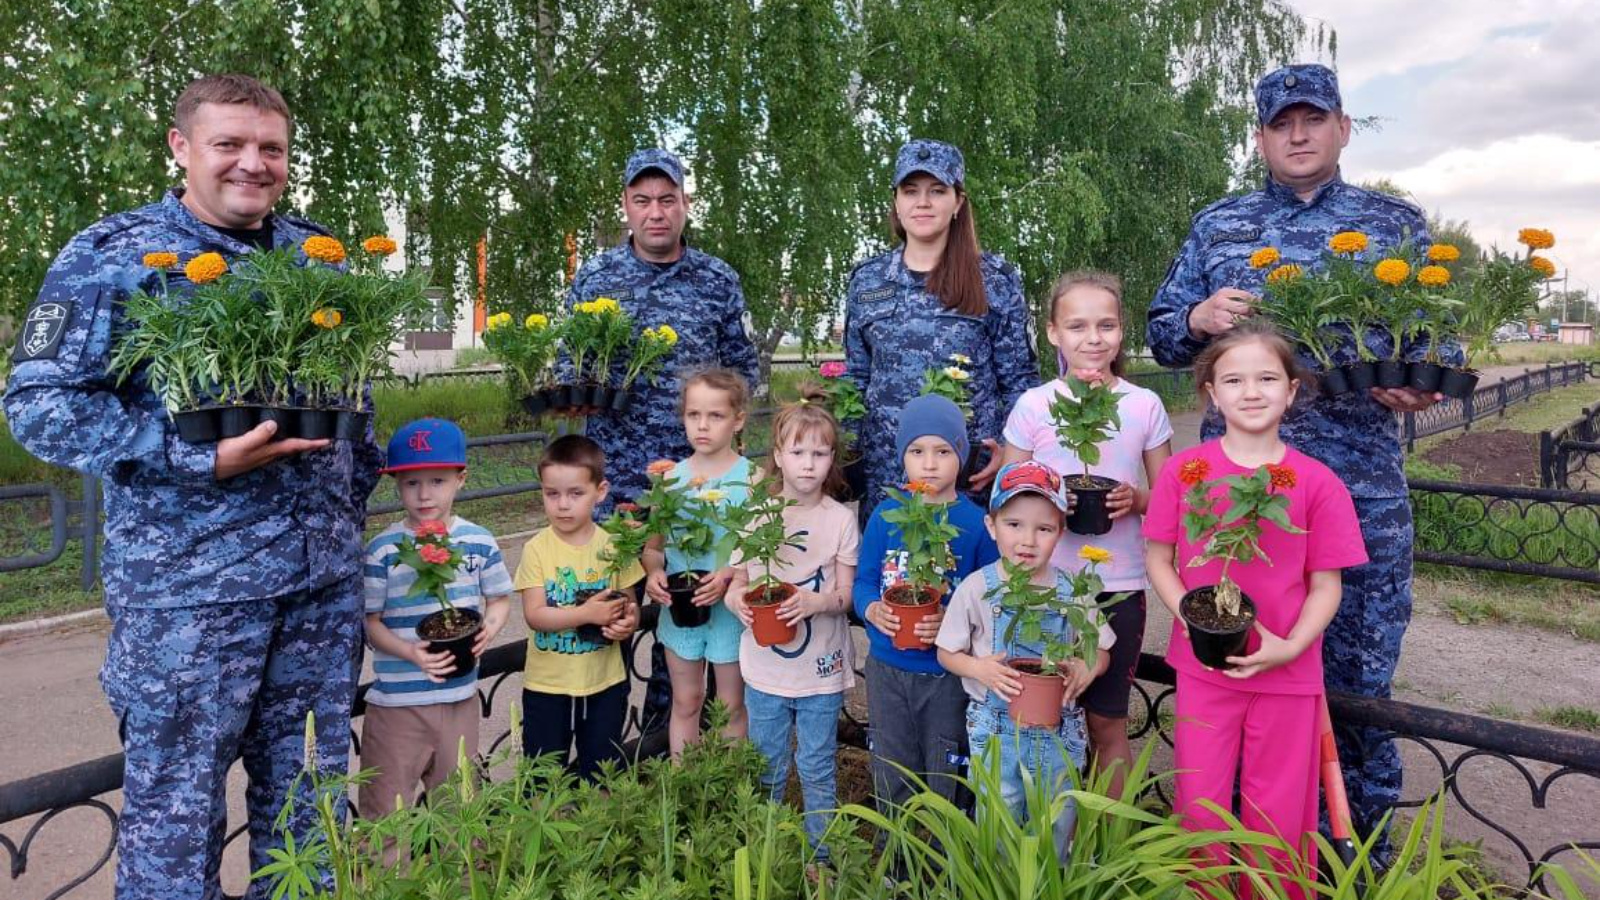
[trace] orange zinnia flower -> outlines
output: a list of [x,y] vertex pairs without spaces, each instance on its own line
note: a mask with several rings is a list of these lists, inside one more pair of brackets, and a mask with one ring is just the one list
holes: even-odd
[[935,493],[932,485],[924,481],[918,480],[912,480],[903,485],[904,489],[907,493],[930,495]]
[[1267,468],[1271,487],[1280,490],[1287,490],[1296,486],[1296,474],[1290,466],[1268,464]]
[[1209,463],[1203,459],[1193,459],[1186,462],[1180,467],[1178,475],[1180,482],[1191,487],[1205,480],[1209,474]]
[[647,467],[647,474],[651,476],[664,476],[670,473],[676,464],[669,460],[662,459],[650,463]]

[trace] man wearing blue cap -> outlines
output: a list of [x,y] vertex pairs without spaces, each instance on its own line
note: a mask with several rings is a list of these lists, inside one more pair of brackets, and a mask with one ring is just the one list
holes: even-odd
[[[1149,310],[1148,339],[1156,360],[1167,366],[1188,366],[1212,338],[1229,330],[1258,305],[1267,270],[1252,268],[1249,257],[1259,248],[1276,247],[1284,264],[1318,268],[1333,234],[1352,230],[1368,236],[1367,260],[1405,241],[1422,248],[1430,241],[1422,213],[1407,201],[1347,184],[1340,176],[1339,157],[1351,133],[1334,72],[1318,64],[1286,66],[1263,77],[1254,91],[1259,120],[1254,140],[1270,174],[1262,189],[1211,204],[1194,218],[1191,230]],[[1307,390],[1280,427],[1285,441],[1329,466],[1348,486],[1357,506],[1371,562],[1345,571],[1341,607],[1325,634],[1324,669],[1328,689],[1387,698],[1411,610],[1413,530],[1396,413],[1423,410],[1443,397],[1408,389],[1373,389],[1368,393],[1326,397]],[[1340,751],[1357,828],[1369,832],[1400,797],[1401,762],[1392,741],[1369,729],[1356,740],[1341,740]],[[1358,337],[1380,358],[1388,357],[1392,344],[1386,333],[1370,328]],[[1335,366],[1356,361],[1355,336],[1346,329],[1333,354]],[[1212,410],[1203,421],[1202,440],[1222,434],[1221,418]],[[1420,358],[1422,347],[1406,346],[1406,359]]]
[[600,445],[606,455],[612,500],[629,500],[648,489],[647,464],[658,459],[682,459],[692,454],[676,410],[682,374],[718,366],[738,371],[754,387],[758,374],[758,357],[750,336],[746,306],[738,274],[724,261],[687,245],[683,237],[689,211],[683,166],[677,155],[654,147],[633,153],[626,165],[622,202],[630,239],[590,259],[579,270],[569,291],[568,306],[602,297],[614,298],[633,318],[639,330],[670,324],[679,340],[657,376],[636,382],[633,405],[625,415],[599,413],[588,418],[586,435]]
[[967,390],[968,441],[974,450],[989,449],[989,463],[972,474],[973,486],[983,487],[999,465],[998,441],[1006,414],[1024,391],[1039,382],[1033,324],[1016,267],[1000,257],[980,250],[971,199],[965,191],[965,160],[959,148],[940,141],[920,139],[907,142],[897,153],[890,216],[893,235],[901,244],[856,266],[849,279],[845,313],[846,374],[865,395],[868,412],[858,433],[866,480],[861,506],[863,516],[884,498],[883,488],[898,482],[902,464],[893,441],[902,407],[922,392],[928,370],[958,368]]

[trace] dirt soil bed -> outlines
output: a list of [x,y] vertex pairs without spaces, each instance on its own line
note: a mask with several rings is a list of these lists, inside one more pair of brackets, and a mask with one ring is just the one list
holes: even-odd
[[1539,454],[1539,435],[1524,432],[1501,430],[1466,433],[1442,443],[1426,451],[1423,456],[1429,463],[1459,466],[1461,481],[1473,483],[1486,483],[1513,486],[1539,486],[1538,458]]

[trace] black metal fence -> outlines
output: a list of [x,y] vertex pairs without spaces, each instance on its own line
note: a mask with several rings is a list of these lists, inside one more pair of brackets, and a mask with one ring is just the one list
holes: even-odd
[[1542,487],[1570,490],[1600,490],[1600,405],[1583,408],[1581,415],[1564,425],[1541,433],[1539,469]]
[[1550,490],[1535,488],[1414,480],[1409,483],[1416,535],[1414,558],[1420,562],[1600,584],[1600,493]]
[[1474,422],[1493,416],[1503,417],[1506,409],[1533,396],[1600,376],[1600,363],[1572,362],[1559,364],[1547,364],[1543,369],[1526,369],[1524,374],[1479,387],[1473,394],[1463,399],[1447,399],[1419,413],[1405,413],[1402,417],[1402,433],[1408,452],[1413,449],[1416,440],[1459,428],[1469,430]]

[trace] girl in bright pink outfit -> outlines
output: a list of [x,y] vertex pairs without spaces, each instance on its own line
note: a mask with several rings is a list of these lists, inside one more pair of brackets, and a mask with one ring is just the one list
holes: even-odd
[[[1248,323],[1215,340],[1195,363],[1196,382],[1227,423],[1224,436],[1173,456],[1157,478],[1143,525],[1148,576],[1154,590],[1175,617],[1166,660],[1177,672],[1175,743],[1176,807],[1191,829],[1222,828],[1221,818],[1199,801],[1230,808],[1236,776],[1240,785],[1239,819],[1249,829],[1276,836],[1301,852],[1298,864],[1274,852],[1270,863],[1280,871],[1315,877],[1315,850],[1309,836],[1318,827],[1318,705],[1323,692],[1321,635],[1335,613],[1341,596],[1341,570],[1368,561],[1349,491],[1327,467],[1281,442],[1277,429],[1299,386],[1296,358],[1289,344],[1275,333]],[[1265,520],[1260,543],[1265,559],[1230,564],[1227,575],[1257,604],[1257,620],[1243,656],[1229,657],[1227,670],[1208,669],[1195,658],[1177,608],[1186,591],[1219,583],[1222,561],[1189,567],[1204,547],[1187,540],[1182,523],[1185,492],[1195,483],[1254,472],[1269,465],[1275,493],[1287,495],[1289,520],[1304,533],[1290,533]],[[1213,492],[1227,509],[1226,490],[1219,485]],[[1222,862],[1225,850],[1217,846],[1212,853]]]

